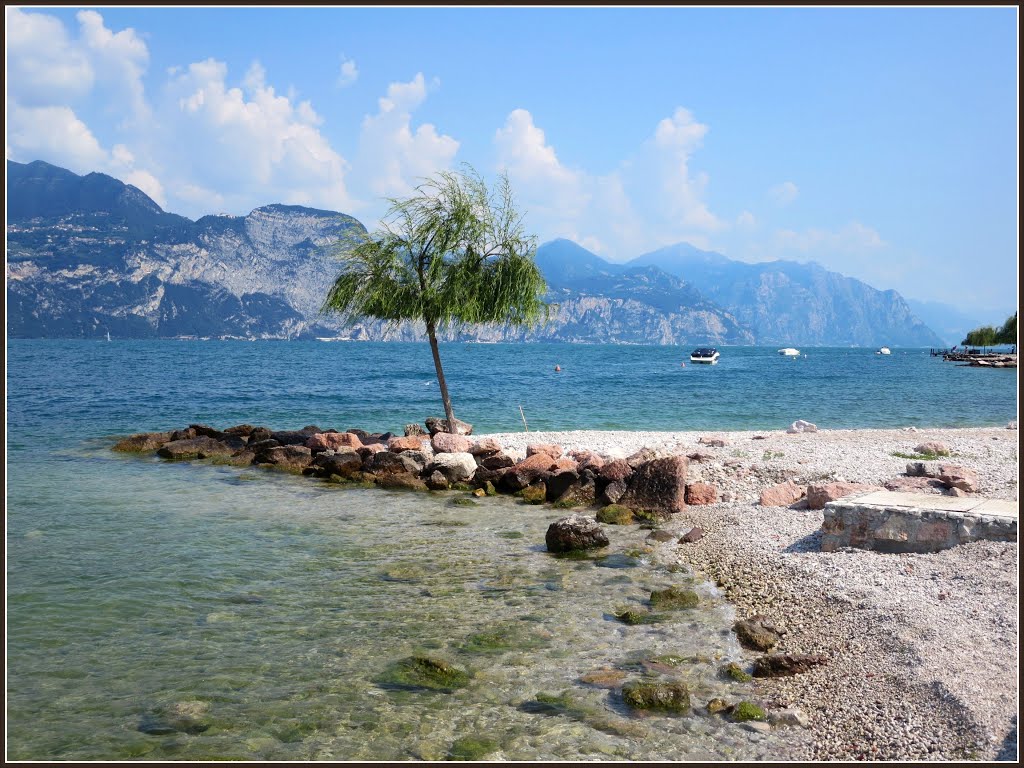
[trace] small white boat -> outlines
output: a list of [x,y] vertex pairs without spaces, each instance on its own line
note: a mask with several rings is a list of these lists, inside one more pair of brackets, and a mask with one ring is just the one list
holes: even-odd
[[792,348],[783,348],[778,350],[779,354],[784,356],[791,357],[799,356],[800,354],[799,350]]
[[879,348],[876,352],[876,354],[883,355],[891,355],[891,350],[887,347],[884,346]]
[[690,356],[690,361],[693,363],[714,364],[718,362],[720,355],[717,349],[713,348],[698,348],[693,351]]

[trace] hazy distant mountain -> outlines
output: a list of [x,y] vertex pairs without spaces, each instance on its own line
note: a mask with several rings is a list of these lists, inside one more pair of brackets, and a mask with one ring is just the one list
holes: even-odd
[[685,243],[660,249],[634,259],[629,265],[652,265],[688,281],[709,299],[733,314],[753,331],[759,343],[796,345],[907,346],[940,346],[942,341],[911,309],[903,298],[894,290],[880,291],[858,280],[825,270],[819,264],[784,261],[750,264],[731,260],[720,254],[703,251]]
[[1001,314],[997,312],[986,315],[975,313],[966,313],[949,304],[932,301],[918,301],[907,298],[907,303],[913,312],[942,338],[946,346],[959,345],[969,331],[988,324],[998,329],[1012,312]]

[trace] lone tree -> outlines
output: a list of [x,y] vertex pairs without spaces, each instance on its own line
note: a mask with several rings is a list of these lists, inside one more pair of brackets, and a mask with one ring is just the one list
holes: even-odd
[[455,432],[456,422],[438,349],[437,331],[469,324],[494,324],[531,325],[547,317],[548,306],[542,301],[547,286],[534,260],[536,240],[525,234],[521,216],[515,208],[507,176],[502,174],[494,191],[489,191],[481,177],[467,165],[462,172],[441,172],[416,187],[414,194],[406,198],[388,198],[390,207],[378,231],[342,255],[344,265],[327,296],[322,310],[340,313],[349,320],[367,316],[397,324],[403,321],[422,321],[426,327],[444,407],[449,432]]

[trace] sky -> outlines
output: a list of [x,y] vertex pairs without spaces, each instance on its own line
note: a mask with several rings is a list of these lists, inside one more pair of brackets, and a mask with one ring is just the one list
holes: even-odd
[[1018,8],[805,8],[347,8],[6,7],[6,157],[19,162],[44,160],[81,174],[99,171],[136,185],[169,211],[194,218],[213,213],[243,214],[275,202],[348,212],[373,229],[387,210],[387,198],[409,195],[423,178],[467,163],[490,180],[506,172],[528,229],[542,242],[562,236],[619,263],[680,241],[743,261],[806,260],[912,299],[945,302],[998,324],[1018,308]]

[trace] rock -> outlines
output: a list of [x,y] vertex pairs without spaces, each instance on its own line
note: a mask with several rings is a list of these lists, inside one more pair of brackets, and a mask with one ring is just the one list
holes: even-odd
[[600,502],[606,505],[613,504],[617,504],[626,491],[626,486],[625,482],[615,481],[607,484],[600,495]]
[[400,489],[420,491],[424,491],[428,490],[427,484],[422,480],[413,474],[408,472],[394,472],[385,474],[378,475],[375,482],[379,487],[390,489]]
[[435,469],[428,477],[425,482],[429,490],[449,490],[449,483],[445,475]]
[[430,460],[423,452],[414,450],[408,450],[400,453],[399,455],[407,471],[414,475],[419,475],[423,473]]
[[781,638],[767,617],[756,615],[749,618],[735,622],[733,628],[741,645],[749,650],[767,651],[776,645]]
[[946,494],[953,497],[963,497],[970,496],[971,494],[957,487],[949,488]]
[[156,451],[164,444],[170,441],[171,436],[171,432],[151,432],[134,434],[116,443],[111,449],[120,452],[126,452],[139,453]]
[[700,444],[706,445],[710,447],[724,447],[728,444],[726,440],[722,438],[712,437],[700,437],[697,442]]
[[787,709],[776,710],[768,713],[769,720],[772,724],[793,727],[810,727],[810,718],[800,708],[785,708]]
[[600,525],[592,518],[579,514],[574,514],[553,522],[547,530],[545,539],[548,551],[557,553],[584,550],[608,546],[609,540]]
[[667,516],[681,511],[686,508],[685,495],[688,460],[683,456],[673,456],[650,461],[637,467],[627,484],[627,490],[619,501],[624,506],[656,513],[660,516]]
[[252,434],[252,432],[258,428],[252,425],[246,424],[240,424],[228,428],[223,432],[229,435],[233,435],[241,437],[247,437]]
[[616,459],[605,464],[600,468],[599,477],[604,480],[610,482],[621,482],[627,480],[633,473],[633,469],[624,459]]
[[647,537],[647,541],[664,542],[671,541],[675,538],[673,534],[666,530],[662,529],[658,529],[651,532]]
[[790,480],[783,482],[762,491],[760,497],[760,505],[769,507],[788,506],[794,503],[803,497],[804,493],[803,489],[796,485]]
[[503,489],[509,492],[514,492],[520,490],[550,471],[555,468],[555,460],[548,455],[541,453],[529,457],[509,468],[502,477],[501,482]]
[[672,586],[665,589],[652,591],[649,598],[652,606],[659,609],[688,609],[696,607],[700,602],[699,597],[694,590],[676,586]]
[[914,449],[915,453],[926,455],[935,455],[946,456],[950,455],[950,449],[946,444],[938,441],[929,441],[917,445]]
[[661,711],[682,714],[687,712],[690,708],[690,698],[688,689],[684,683],[675,681],[671,682],[654,682],[643,680],[634,680],[623,685],[622,690],[623,699],[628,706],[635,709]]
[[[752,732],[764,734],[770,733],[771,729],[771,725],[769,723],[758,720],[750,720],[741,722],[741,727]],[[733,711],[735,714],[735,709]]]
[[604,507],[597,512],[596,518],[598,522],[616,525],[628,525],[634,522],[632,511],[626,507],[615,504],[611,504]]
[[499,454],[503,451],[502,447],[494,438],[485,438],[471,445],[469,452],[480,459]]
[[192,439],[198,436],[193,428],[188,428],[183,430],[176,430],[171,432],[170,437],[170,441],[174,441]]
[[369,457],[377,453],[387,452],[387,448],[385,445],[377,443],[372,443],[366,444],[356,450],[363,459],[364,463]]
[[388,450],[394,453],[401,453],[407,451],[422,451],[424,442],[421,436],[407,436],[403,437],[393,437],[388,443]]
[[583,450],[577,450],[570,452],[569,456],[576,461],[581,469],[592,469],[596,471],[601,469],[605,462],[604,458],[598,454],[585,449]]
[[596,501],[596,489],[594,483],[581,478],[581,481],[572,485],[554,501],[554,508],[589,507],[595,505]]
[[802,420],[797,420],[791,424],[791,426],[787,429],[787,433],[792,434],[809,432],[813,433],[818,431],[815,424]]
[[258,456],[260,463],[266,463],[274,465],[278,468],[293,472],[299,473],[313,462],[311,450],[303,445],[289,444],[269,449]]
[[630,468],[635,470],[640,466],[658,458],[656,451],[648,447],[644,447],[625,459],[625,461]]
[[[306,427],[301,430],[295,431],[275,431],[271,433],[270,437],[278,442],[281,446],[294,445],[305,446],[310,437],[319,432],[324,432],[316,427]],[[349,447],[358,447],[358,445],[352,445]]]
[[537,454],[545,454],[556,460],[562,456],[563,451],[561,446],[554,444],[529,444],[526,449],[527,458]]
[[322,453],[314,459],[313,464],[321,469],[319,473],[326,478],[335,475],[345,478],[351,477],[356,472],[361,471],[363,460],[356,451],[347,448],[330,455]]
[[502,469],[514,466],[515,462],[513,458],[502,452],[499,452],[494,454],[483,457],[477,456],[478,465],[489,470],[495,470]]
[[[425,424],[431,436],[441,432],[449,432],[446,419],[439,417],[429,417],[425,420]],[[455,425],[454,434],[465,435],[471,435],[473,430],[472,425],[455,418]]]
[[711,462],[715,459],[711,454],[703,453],[698,451],[688,454],[687,458],[691,461],[698,463],[706,463]]
[[305,442],[305,446],[311,449],[315,453],[321,452],[327,450],[337,450],[344,447],[355,449],[362,447],[362,443],[358,437],[349,433],[328,432],[312,434]]
[[407,437],[416,437],[429,435],[428,433],[421,425],[414,423],[405,425],[404,430],[404,435]]
[[900,476],[883,481],[883,487],[888,490],[896,492],[920,492],[943,493],[946,487],[939,478],[927,477],[913,477]]
[[573,485],[579,481],[579,474],[574,470],[566,470],[552,473],[546,476],[545,479],[549,501],[555,501],[560,497]]
[[716,487],[712,485],[704,483],[694,483],[686,485],[685,499],[687,504],[696,506],[701,505],[707,505],[716,503],[718,499],[718,491]]
[[814,510],[824,509],[825,504],[850,495],[882,490],[881,487],[867,484],[846,482],[835,482],[822,485],[812,484],[808,486],[807,491],[808,508]]
[[1012,420],[1007,423],[1006,428],[1006,429],[1011,430],[1017,430],[1017,421],[1013,420]]
[[767,722],[767,716],[764,710],[760,707],[748,701],[740,701],[732,710],[730,714],[731,718],[734,722],[742,722],[759,721],[761,724],[770,728]]
[[471,674],[443,660],[425,656],[412,656],[392,664],[376,682],[383,687],[414,690],[428,690],[449,693],[470,684]]
[[382,451],[368,454],[363,463],[363,470],[374,474],[380,476],[388,475],[398,473],[410,473],[410,468],[403,460],[403,455],[386,451]]
[[545,502],[547,493],[545,483],[541,481],[534,485],[528,486],[522,489],[519,493],[521,497],[526,503],[533,504],[541,504]]
[[742,667],[737,662],[730,662],[719,669],[720,676],[738,682],[748,682],[752,679],[752,675],[744,671]]
[[755,435],[750,438],[753,440],[763,440],[767,439],[767,436],[763,435]]
[[600,688],[604,688],[613,689],[619,687],[619,685],[626,676],[625,672],[604,667],[584,674],[579,677],[580,682]]
[[217,456],[230,456],[245,446],[244,442],[241,438],[228,436],[224,441],[211,438],[207,436],[200,436],[187,439],[170,441],[165,443],[158,449],[157,454],[162,457],[175,460],[196,459],[202,459]]
[[272,439],[272,431],[264,427],[256,427],[248,434],[248,444],[250,447],[255,443],[260,441]]
[[956,465],[940,465],[939,470],[939,478],[942,483],[950,488],[959,488],[969,493],[974,493],[978,491],[979,485],[978,475],[972,470]]
[[439,432],[432,435],[431,440],[431,445],[436,453],[469,453],[471,442],[467,437],[457,434],[453,434],[445,432]]
[[828,661],[827,656],[807,654],[773,654],[760,657],[754,663],[753,676],[758,677],[775,677],[790,676],[802,673],[816,666],[826,663]]
[[693,527],[677,541],[680,543],[694,543],[703,538],[704,534],[703,530],[699,527]]
[[425,470],[429,473],[439,471],[451,482],[466,482],[472,479],[476,471],[477,467],[474,457],[467,452],[446,453],[436,454]]
[[720,712],[726,712],[731,710],[733,708],[724,699],[718,698],[713,698],[707,703],[706,708],[709,714],[716,714]]
[[576,461],[567,457],[556,458],[552,472],[572,471],[576,472],[579,468]]
[[934,465],[930,465],[923,462],[911,462],[906,465],[905,475],[912,477],[938,477],[938,470]]

